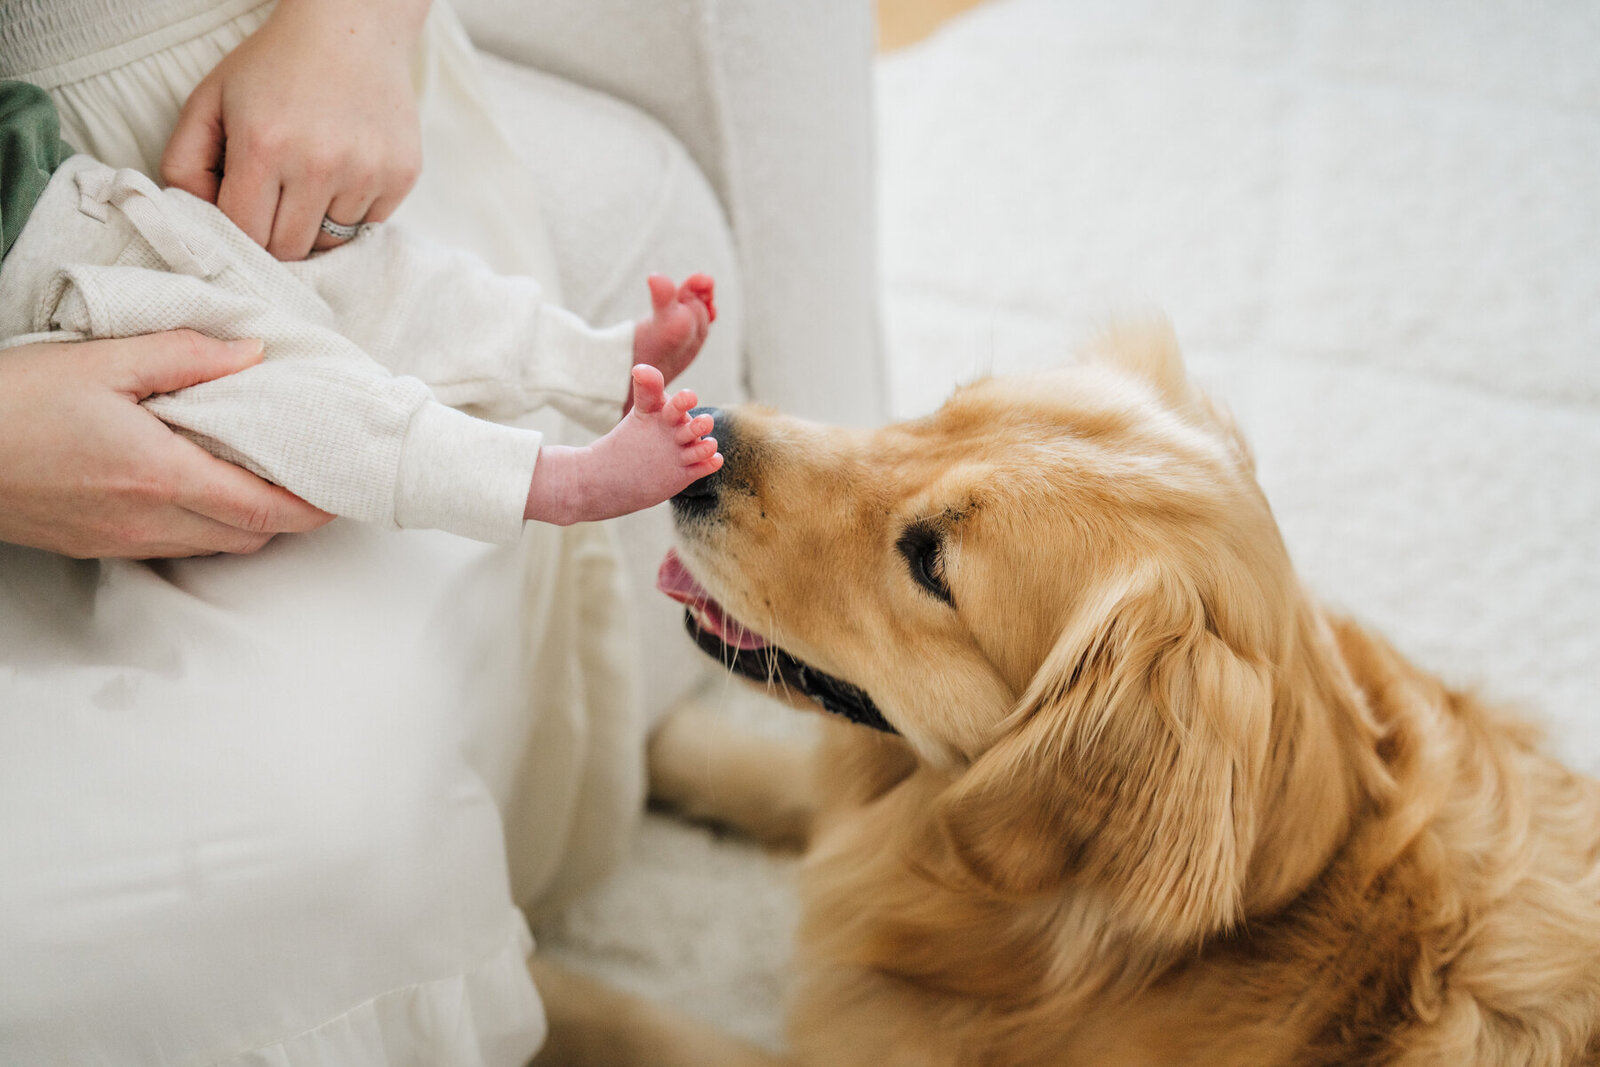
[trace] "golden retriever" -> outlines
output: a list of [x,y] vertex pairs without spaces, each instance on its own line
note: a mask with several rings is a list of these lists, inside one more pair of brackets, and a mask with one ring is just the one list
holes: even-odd
[[542,1062],[796,1064],[812,1067],[1009,1067],[1071,1065],[1600,1064],[1600,786],[1543,755],[1529,727],[1418,670],[1379,637],[1322,609],[1297,579],[1243,442],[1228,418],[1190,384],[1168,327],[1118,327],[1075,368],[1041,377],[988,380],[960,390],[936,415],[873,432],[841,431],[746,408],[716,418],[727,466],[673,502],[681,547],[663,568],[662,587],[688,604],[700,644],[739,671],[833,711],[812,776],[799,770],[801,757],[689,711],[668,722],[651,751],[657,791],[686,809],[780,837],[809,831],[787,1058],[763,1053],[577,979],[536,968],[551,1000],[552,1043]]

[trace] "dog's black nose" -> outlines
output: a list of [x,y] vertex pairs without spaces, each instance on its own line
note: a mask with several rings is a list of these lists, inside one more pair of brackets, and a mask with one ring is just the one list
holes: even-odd
[[719,408],[704,406],[691,410],[691,417],[707,414],[712,416],[715,425],[711,435],[717,439],[718,447],[724,458],[724,465],[722,469],[692,483],[671,499],[674,511],[683,514],[701,514],[715,509],[732,445],[732,423]]

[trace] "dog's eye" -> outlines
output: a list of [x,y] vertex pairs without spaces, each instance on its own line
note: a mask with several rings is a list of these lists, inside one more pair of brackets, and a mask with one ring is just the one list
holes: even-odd
[[937,531],[925,526],[915,525],[904,531],[896,545],[907,562],[911,575],[915,581],[944,602],[953,606],[953,598],[944,576],[943,553],[943,543]]

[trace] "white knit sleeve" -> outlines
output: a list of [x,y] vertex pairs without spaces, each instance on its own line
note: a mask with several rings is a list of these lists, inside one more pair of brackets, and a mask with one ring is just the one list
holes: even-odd
[[628,322],[604,329],[593,329],[575,314],[543,301],[539,285],[530,278],[496,274],[471,253],[434,244],[391,225],[371,227],[350,243],[289,267],[331,307],[340,331],[395,373],[413,375],[428,383],[441,402],[492,418],[514,418],[546,404],[598,433],[615,425],[628,392],[635,326]]
[[223,276],[207,279],[125,266],[74,266],[60,273],[49,327],[91,337],[117,337],[187,327],[221,338],[259,337],[265,343],[265,361],[245,371],[144,401],[147,409],[209,451],[290,490],[320,508],[345,517],[397,526],[439,528],[482,540],[508,542],[520,534],[527,493],[540,444],[540,434],[470,417],[440,404],[417,377],[391,375],[339,332],[288,312]]

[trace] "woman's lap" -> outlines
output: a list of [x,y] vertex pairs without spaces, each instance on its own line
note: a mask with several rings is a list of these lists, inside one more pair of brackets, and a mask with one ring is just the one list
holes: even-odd
[[[464,980],[526,936],[520,915],[509,903],[500,818],[489,788],[465,756],[472,715],[521,698],[520,665],[503,653],[494,601],[521,598],[520,564],[508,551],[339,524],[249,557],[155,564],[79,562],[0,545],[0,938],[0,1062],[215,1062],[317,1027],[387,992],[442,979]],[[531,1037],[538,1010],[525,983],[503,975],[477,991],[487,1027]],[[453,594],[463,588],[484,598],[477,613],[458,609]]]
[[[529,697],[529,664],[567,669],[562,641],[539,647],[541,628],[570,629],[572,583],[531,590],[527,578],[573,546],[532,535],[518,548],[495,548],[431,533],[397,534],[338,522],[310,536],[280,539],[258,555],[154,564],[77,562],[0,544],[0,1063],[196,1063],[403,1062],[522,1063],[541,1037],[542,1013],[525,968],[527,928],[512,899],[500,812],[544,704]],[[72,142],[124,166],[150,166],[187,88],[261,20],[257,10],[195,40],[57,90]],[[593,759],[571,743],[571,770],[540,785],[560,809]],[[539,848],[564,845],[565,829],[549,831]]]
[[[263,1048],[297,1063],[295,1041],[346,1064],[392,1040],[421,1049],[453,1029],[436,999],[471,999],[472,1023],[453,1030],[485,1044],[481,1061],[514,1063],[539,1036],[539,1008],[525,973],[512,967],[526,932],[512,903],[547,904],[567,896],[614,858],[641,796],[640,730],[631,683],[637,655],[609,538],[597,530],[532,528],[520,549],[496,549],[435,534],[397,534],[338,523],[313,535],[277,541],[259,556],[157,564],[79,563],[0,545],[0,1061],[208,1062]],[[714,273],[723,314],[690,380],[711,403],[740,396],[738,269],[714,197],[671,139],[589,94],[555,88],[533,104],[502,70],[490,88],[522,116],[509,129],[533,175],[573,306],[603,324],[644,313],[646,271]],[[648,605],[643,676],[685,678],[694,654],[677,630],[674,609],[648,595],[649,547],[633,552],[635,598]],[[592,119],[610,152],[552,154],[551,138]],[[660,509],[628,531],[638,545],[665,544]],[[660,152],[656,180],[638,187],[643,152]]]

